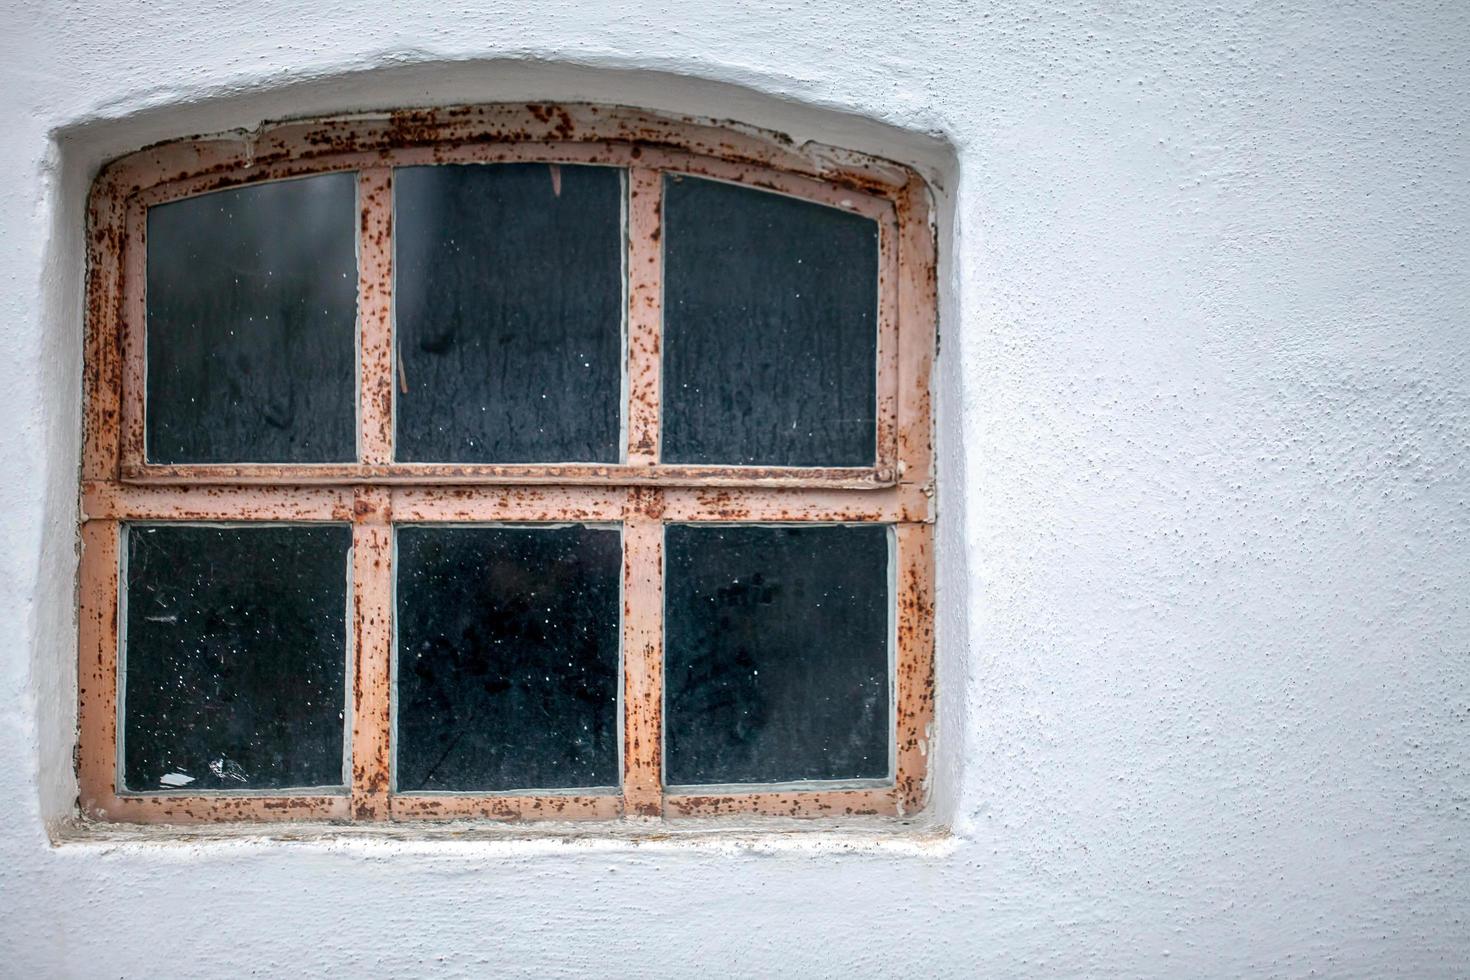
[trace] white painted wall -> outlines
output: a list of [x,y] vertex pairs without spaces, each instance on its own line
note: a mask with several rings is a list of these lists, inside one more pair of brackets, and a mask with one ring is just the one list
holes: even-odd
[[[1293,4],[1171,3],[644,3],[221,2],[0,2],[0,502],[0,973],[16,976],[299,975],[346,969],[377,974],[872,975],[1465,975],[1470,953],[1470,6],[1454,2]],[[82,195],[100,161],[153,140],[254,124],[265,118],[391,105],[579,97],[732,118],[906,159],[935,174],[943,189],[941,712],[935,815],[953,831],[943,841],[765,835],[670,841],[586,840],[49,843],[72,804],[74,487],[78,449]]]

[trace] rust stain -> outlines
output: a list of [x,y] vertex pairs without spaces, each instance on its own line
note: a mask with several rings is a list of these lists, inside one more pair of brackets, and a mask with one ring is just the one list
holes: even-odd
[[511,822],[550,818],[562,820],[615,820],[623,812],[617,796],[569,796],[565,795],[482,797],[441,797],[400,794],[392,798],[392,818],[398,821],[486,819]]
[[700,817],[745,815],[772,816],[806,819],[845,815],[853,816],[892,815],[898,811],[892,790],[873,790],[840,790],[809,792],[755,792],[737,795],[672,795],[666,798],[669,815],[679,817]]
[[158,485],[270,484],[319,485],[387,484],[410,485],[478,484],[565,485],[589,485],[710,486],[874,490],[894,485],[892,474],[885,482],[872,467],[842,467],[824,468],[656,464],[436,464],[404,463],[316,464],[293,466],[270,464],[196,464],[162,465],[127,463],[119,467],[123,482]]

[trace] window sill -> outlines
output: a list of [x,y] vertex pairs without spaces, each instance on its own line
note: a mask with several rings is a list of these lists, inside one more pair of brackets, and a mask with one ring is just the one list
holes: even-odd
[[185,826],[105,823],[74,818],[50,827],[51,845],[70,852],[141,852],[179,848],[293,848],[377,856],[403,855],[485,857],[585,851],[605,852],[647,848],[715,853],[876,853],[917,857],[941,857],[951,852],[958,843],[949,830],[922,816],[910,819],[872,818],[832,820],[755,817],[665,821],[494,823],[484,821],[425,824],[338,824],[319,822]]

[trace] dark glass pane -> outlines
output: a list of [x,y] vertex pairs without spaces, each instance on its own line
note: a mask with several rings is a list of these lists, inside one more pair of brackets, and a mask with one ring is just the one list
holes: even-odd
[[341,786],[344,781],[344,730],[347,584],[351,529],[343,525],[230,527],[195,525],[133,525],[127,531],[123,746],[124,782],[129,790],[273,789],[291,787]]
[[666,177],[662,460],[670,463],[817,466],[871,465],[876,458],[877,225],[870,219],[782,195],[696,178]]
[[620,458],[624,242],[621,170],[603,167],[508,164],[402,168],[395,172],[396,325],[400,375],[396,457],[403,461],[480,462],[615,462]]
[[617,529],[570,527],[402,527],[397,535],[397,734],[396,785],[399,791],[487,791],[612,786],[618,783],[618,715],[621,543]]
[[146,435],[148,460],[158,463],[307,463],[355,460],[355,322],[356,312],[355,175],[334,174],[226,190],[153,207],[148,212]]
[[666,677],[665,773],[669,785],[886,777],[889,772],[889,608],[888,529],[882,525],[789,527],[670,525],[666,531],[665,667]]

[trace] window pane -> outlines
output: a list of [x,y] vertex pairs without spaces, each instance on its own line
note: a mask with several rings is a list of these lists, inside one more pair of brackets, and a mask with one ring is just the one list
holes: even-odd
[[147,458],[154,463],[311,463],[355,460],[355,322],[356,312],[355,175],[333,174],[222,191],[152,207],[148,213],[146,425]]
[[665,771],[669,785],[886,777],[889,771],[889,640],[888,527],[880,525],[787,527],[671,525],[667,529],[665,641],[666,696]]
[[875,221],[831,208],[768,192],[689,177],[666,178],[662,460],[670,463],[817,466],[872,465],[876,454],[876,335],[878,235]]
[[606,167],[509,164],[402,168],[395,172],[396,323],[400,366],[396,457],[402,461],[483,462],[615,462],[620,459],[624,253],[622,171]]
[[132,525],[126,535],[123,756],[124,784],[129,790],[252,790],[343,785],[347,583],[352,530],[344,525],[227,527],[196,525]]
[[621,543],[618,530],[579,526],[515,528],[511,527],[400,527],[397,537],[397,737],[396,786],[399,791],[487,791],[612,786],[618,783],[618,715]]

